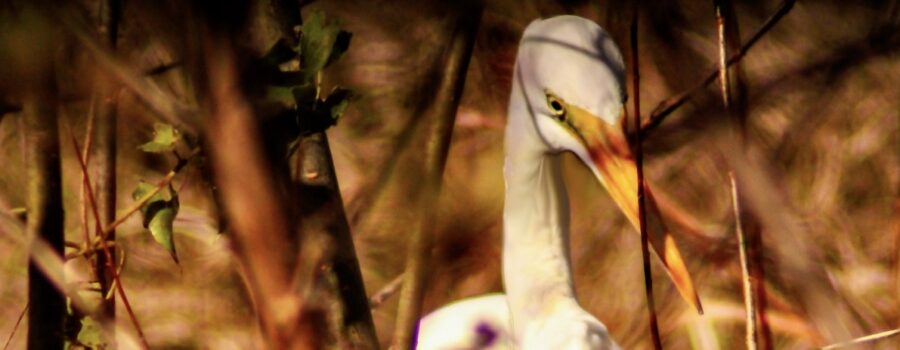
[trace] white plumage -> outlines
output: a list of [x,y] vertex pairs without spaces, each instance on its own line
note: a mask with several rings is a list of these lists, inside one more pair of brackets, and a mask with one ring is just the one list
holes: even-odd
[[[632,222],[636,224],[637,210],[635,167],[622,127],[624,116],[624,65],[618,49],[606,32],[592,21],[574,16],[560,16],[532,22],[525,30],[518,49],[506,129],[504,174],[506,185],[505,193],[502,261],[505,295],[495,294],[467,299],[450,304],[424,317],[420,324],[418,349],[617,349],[604,324],[579,306],[575,296],[568,252],[569,219],[568,198],[561,174],[559,153],[572,152],[589,168]],[[693,288],[674,243],[657,219],[658,231],[653,247],[662,252],[662,260],[684,295],[693,295]]]

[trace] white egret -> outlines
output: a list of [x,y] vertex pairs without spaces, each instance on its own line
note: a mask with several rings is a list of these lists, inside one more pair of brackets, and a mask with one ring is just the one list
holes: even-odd
[[[559,153],[572,152],[589,168],[636,228],[638,216],[636,167],[624,132],[625,100],[624,65],[619,50],[608,34],[592,21],[574,16],[560,16],[532,22],[524,31],[516,60],[506,128],[504,175],[506,183],[503,232],[502,273],[506,295],[494,294],[455,302],[426,316],[420,323],[419,349],[478,349],[516,347],[522,349],[618,349],[603,323],[579,306],[575,296],[568,249],[569,212],[567,195],[561,172]],[[651,195],[646,202],[650,242],[684,298],[699,310],[699,301],[678,249],[660,219]]]

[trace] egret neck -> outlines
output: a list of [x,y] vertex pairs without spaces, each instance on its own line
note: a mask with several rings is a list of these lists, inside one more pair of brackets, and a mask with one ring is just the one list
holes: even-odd
[[531,322],[544,320],[551,315],[573,308],[581,310],[575,298],[568,251],[568,235],[569,218],[568,199],[561,172],[559,155],[548,152],[530,114],[530,109],[516,77],[513,87],[506,132],[504,173],[506,186],[504,211],[503,246],[503,280],[511,312],[512,327],[517,339],[522,339],[522,335]]

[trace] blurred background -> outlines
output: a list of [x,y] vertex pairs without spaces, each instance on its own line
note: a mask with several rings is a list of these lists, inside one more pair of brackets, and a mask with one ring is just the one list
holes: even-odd
[[[742,58],[748,161],[732,160],[718,89],[712,83],[645,136],[645,171],[675,232],[706,309],[699,317],[678,295],[656,259],[652,263],[663,344],[670,349],[729,349],[744,346],[744,310],[728,170],[747,167],[748,186],[768,209],[757,213],[765,224],[761,232],[766,279],[768,320],[774,348],[805,349],[900,327],[900,27],[900,4],[896,1],[835,1],[800,1]],[[348,87],[358,93],[337,125],[327,131],[341,192],[369,296],[379,292],[402,273],[408,234],[399,218],[411,211],[407,200],[420,174],[395,170],[422,146],[407,142],[442,69],[440,58],[449,40],[451,19],[443,1],[317,0],[303,7],[304,15],[319,9],[354,35],[347,54],[323,73],[323,85]],[[512,69],[521,32],[533,19],[571,13],[594,20],[610,32],[626,53],[631,2],[563,0],[487,0],[456,119],[439,202],[430,205],[437,213],[430,277],[425,300],[425,312],[462,298],[501,290],[500,253],[503,199],[503,135]],[[181,265],[176,265],[134,216],[118,229],[118,245],[128,253],[122,281],[153,349],[242,349],[263,347],[250,302],[224,235],[219,235],[216,208],[202,173],[189,167],[173,181],[181,196],[181,209],[173,226]],[[590,173],[573,157],[566,154],[564,164],[572,211],[571,253],[579,302],[608,326],[611,334],[624,348],[651,348],[646,313],[639,236]],[[716,68],[718,50],[715,12],[711,1],[642,1],[640,17],[641,108],[645,116],[662,100],[695,86]],[[125,1],[117,55],[136,72],[172,65],[147,77],[187,106],[196,105],[189,43],[193,7],[178,1]],[[25,206],[22,118],[14,107],[25,60],[13,58],[23,36],[7,20],[0,25],[0,109],[0,153],[0,210]],[[142,152],[137,147],[151,139],[156,115],[127,91],[119,101],[118,200],[120,209],[132,202],[131,193],[139,180],[158,181],[175,165],[172,159]],[[81,140],[91,106],[90,87],[96,76],[106,74],[82,46],[67,43],[57,56],[63,139],[69,126]],[[1,225],[0,240],[0,339],[5,341],[25,305],[27,294],[26,249],[9,235],[21,235],[8,225]],[[63,189],[68,240],[81,238],[79,208],[80,170],[72,148],[62,141]],[[252,5],[240,40],[261,55],[278,38],[267,1]],[[743,42],[781,5],[781,1],[733,1]],[[395,295],[372,311],[382,347],[389,344],[398,301]],[[863,347],[897,349],[900,338],[892,337]],[[100,2],[84,0],[71,5],[95,15]],[[19,329],[9,348],[25,348],[25,329]],[[5,17],[16,16],[15,4],[0,5]],[[84,269],[76,259],[66,269]]]

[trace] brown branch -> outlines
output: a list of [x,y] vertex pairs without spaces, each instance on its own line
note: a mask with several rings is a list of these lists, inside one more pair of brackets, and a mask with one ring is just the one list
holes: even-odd
[[87,166],[78,151],[80,148],[74,135],[70,131],[70,135],[75,153],[85,179],[83,181],[87,189],[88,198],[91,205],[94,219],[97,230],[96,235],[99,239],[99,243],[103,251],[105,258],[105,265],[109,275],[113,276],[116,285],[117,291],[122,300],[131,321],[134,326],[142,345],[144,349],[149,349],[149,345],[130,304],[121,281],[117,274],[113,265],[114,259],[110,246],[107,242],[107,232],[102,230],[103,226],[101,221],[99,212],[93,191],[90,185],[90,178],[88,172]]
[[91,53],[97,66],[105,71],[121,85],[132,92],[158,116],[177,127],[184,132],[192,134],[196,131],[186,120],[191,120],[197,112],[190,106],[186,105],[173,96],[166,92],[141,72],[136,71],[129,65],[116,56],[105,44],[98,41],[91,28],[91,24],[86,20],[82,10],[75,6],[71,6],[54,12],[55,16],[62,24],[87,51]]
[[255,306],[262,330],[271,348],[280,349],[316,349],[319,340],[309,319],[303,317],[304,304],[290,284],[295,267],[292,261],[301,261],[285,242],[290,242],[295,233],[288,225],[286,207],[277,191],[271,166],[266,161],[258,127],[251,107],[239,86],[235,52],[226,38],[209,35],[203,41],[204,63],[207,69],[205,86],[207,86],[205,130],[217,186],[221,189],[222,198],[234,238],[234,251],[245,273],[248,288]]
[[[741,197],[736,185],[735,173],[730,170],[729,175],[731,180],[734,211],[739,249],[739,259],[741,268],[746,316],[746,342],[748,349],[757,350],[760,346],[761,339],[763,349],[770,349],[772,343],[765,310],[765,290],[762,257],[761,232],[758,228],[756,216],[744,209],[746,199]],[[730,68],[726,59],[728,49],[736,47],[739,40],[737,16],[730,1],[726,0],[714,0],[717,24],[719,56],[719,85],[725,112],[733,126],[731,130],[733,135],[740,137],[743,148],[742,152],[747,152],[746,122],[747,108],[743,75],[740,64],[736,63]],[[729,70],[733,70],[734,80],[733,82]],[[758,40],[759,36],[753,37]]]
[[[23,107],[26,140],[27,216],[26,231],[30,241],[43,241],[48,249],[58,255],[64,251],[64,214],[62,193],[58,115],[59,98],[56,82],[57,76],[52,48],[61,44],[54,38],[57,34],[49,22],[42,19],[37,13],[38,9],[28,7],[21,22],[12,26],[24,40],[31,43],[20,52],[19,63],[26,78],[24,82],[25,92]],[[41,269],[34,256],[30,256],[28,266],[28,299],[31,306],[28,312],[27,345],[29,349],[61,349],[64,344],[64,318],[66,314],[66,302],[62,291],[54,288],[53,278],[64,273],[61,265],[46,269]],[[38,249],[30,243],[28,250]]]
[[[650,117],[641,125],[641,130],[646,133],[650,132],[661,124],[665,118],[688,101],[696,94],[701,91],[708,85],[715,81],[719,73],[718,66],[707,75],[703,81],[691,88],[681,93],[660,102],[657,106],[651,113]],[[730,66],[740,61],[755,44],[779,22],[793,7],[795,0],[784,0],[778,10],[770,17],[763,24],[749,40],[736,52],[727,60],[727,65]]]
[[638,210],[644,283],[647,303],[650,330],[654,349],[661,350],[662,346],[655,303],[653,295],[653,287],[649,248],[649,238],[647,225],[645,195],[645,186],[643,168],[643,156],[641,135],[640,90],[640,77],[638,45],[638,22],[640,2],[636,1],[633,10],[630,31],[630,47],[631,51],[630,64],[632,68],[632,98],[634,113],[634,123],[635,129],[634,136],[635,160],[637,171],[637,190]]
[[[88,243],[93,244],[92,246],[77,250],[73,252],[65,254],[63,258],[65,262],[81,257],[88,259],[98,252],[103,252],[97,240],[97,243]],[[112,248],[116,246],[114,242],[109,242],[108,246]]]
[[[86,193],[86,175],[82,173],[82,182],[79,193],[80,216],[82,227],[82,232],[84,237],[83,248],[87,249],[91,243],[88,215],[88,211]],[[90,164],[90,152],[93,142],[94,112],[96,101],[97,100],[93,99],[89,109],[86,129],[85,134],[85,144],[82,150],[80,151],[86,163]]]
[[403,277],[403,287],[401,291],[393,342],[396,349],[411,349],[415,348],[428,271],[434,220],[441,186],[441,182],[459,101],[462,94],[469,62],[480,23],[483,6],[482,1],[467,1],[460,6],[450,44],[444,54],[444,66],[447,67],[438,87],[433,108],[426,117],[427,121],[420,123],[421,130],[417,130],[416,134],[423,138],[424,150],[405,150],[422,158],[422,190],[411,194],[410,205],[419,211],[410,224],[410,241],[407,247],[406,267]]
[[[332,294],[337,296],[341,305],[331,318],[343,321],[340,327],[340,340],[348,344],[353,348],[366,349],[378,349],[379,345],[359,262],[342,200],[326,132],[319,132],[308,136],[300,136],[296,154],[296,174],[292,176],[299,213],[298,225],[303,237],[310,241],[314,236],[327,237],[333,248],[328,250],[322,258],[321,263],[301,262],[303,267],[308,270],[322,264],[329,267],[326,273],[332,273],[336,284],[321,283]],[[282,37],[291,45],[296,45],[297,35],[293,28],[301,24],[300,4],[293,0],[271,1],[274,16],[281,27]]]
[[[110,79],[102,79],[99,88],[99,107],[97,117],[96,155],[97,167],[97,177],[96,188],[98,200],[99,222],[104,225],[112,222],[116,216],[116,201],[117,187],[116,178],[117,128],[118,86]],[[105,0],[101,26],[101,33],[106,34],[106,40],[112,54],[117,50],[119,26],[122,15],[122,0]],[[111,264],[115,262],[116,250],[114,249],[107,254],[98,255],[94,267],[99,282],[102,295],[110,294],[115,277],[112,269],[104,269],[109,258]],[[98,313],[103,317],[115,320],[115,298],[103,299]],[[115,230],[103,231],[103,245],[108,241],[115,241],[116,235]],[[115,337],[114,330],[110,329],[106,340],[115,349]],[[97,226],[99,231],[103,226]]]
[[[36,268],[46,276],[54,289],[65,295],[71,303],[72,307],[84,313],[90,312],[94,308],[94,304],[86,302],[77,291],[68,289],[62,272],[65,261],[62,255],[53,250],[47,242],[38,237],[30,237],[25,234],[26,228],[24,223],[19,222],[19,219],[0,210],[0,222],[7,222],[12,224],[7,227],[14,231],[4,237],[11,238],[14,243],[28,251],[29,258]],[[71,269],[70,280],[81,281],[90,280],[78,269]],[[122,332],[117,335],[124,343],[137,345],[136,341],[129,333]],[[104,331],[110,327],[121,330],[120,325],[101,318],[97,320],[102,323]]]
[[104,226],[103,233],[103,238],[105,239],[107,233],[112,231],[126,220],[133,214],[138,211],[155,195],[169,184],[177,173],[177,170],[172,170],[161,180],[157,184],[153,189],[144,196],[134,202],[126,209],[124,214],[108,225]]
[[[331,292],[337,295],[342,305],[340,315],[334,315],[342,321],[341,330],[343,338],[355,348],[376,350],[379,346],[364,284],[349,225],[344,209],[326,134],[321,132],[312,135],[301,137],[297,152],[297,167],[298,173],[294,180],[299,208],[300,228],[304,237],[319,236],[328,237],[333,247],[322,260],[336,279],[336,284]],[[310,265],[306,262],[307,268],[319,265]]]
[[174,178],[192,158],[200,154],[200,149],[195,147],[186,158],[182,158],[155,186],[152,190],[144,195],[144,196],[133,202],[130,206],[125,209],[123,214],[112,222],[104,227],[102,232],[105,239],[108,233],[112,232],[132,215],[141,209],[149,200],[163,189],[169,185]]

